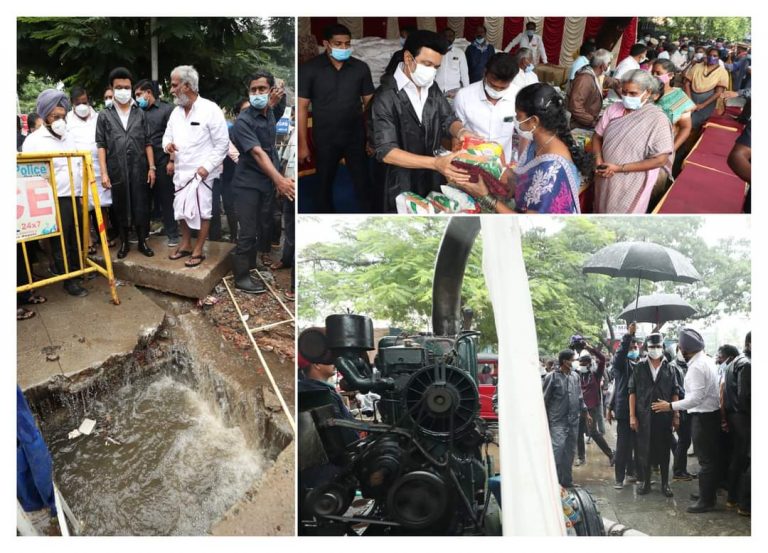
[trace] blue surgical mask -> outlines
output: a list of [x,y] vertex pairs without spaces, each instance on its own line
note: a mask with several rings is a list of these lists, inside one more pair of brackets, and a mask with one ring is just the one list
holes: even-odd
[[269,94],[258,94],[254,95],[249,95],[250,104],[256,109],[263,109],[267,106],[269,98]]
[[638,359],[639,355],[639,351],[637,350],[633,350],[629,352],[628,352],[627,356],[630,360],[634,360]]
[[532,73],[534,70],[535,66],[532,64],[528,64],[525,69],[525,73]]
[[350,48],[346,49],[332,48],[331,52],[331,56],[336,60],[342,62],[347,60],[351,57],[352,49]]
[[402,46],[403,48],[406,41],[407,40],[403,37],[400,37],[399,39],[401,48]]
[[482,36],[477,36],[475,42],[479,45],[480,45],[484,44],[486,39]]
[[625,108],[631,110],[636,110],[641,108],[643,104],[643,100],[641,96],[635,97],[626,96],[622,96],[622,102]]
[[136,100],[140,108],[145,109],[147,108],[149,104],[147,99],[142,96],[139,96]]
[[532,38],[533,38],[534,34],[535,34],[533,30],[528,30],[526,33],[529,39]]

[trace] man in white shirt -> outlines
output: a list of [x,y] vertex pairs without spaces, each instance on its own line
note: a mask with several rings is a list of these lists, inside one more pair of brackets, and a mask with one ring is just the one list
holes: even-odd
[[529,48],[532,52],[533,63],[537,66],[540,62],[547,65],[548,61],[547,56],[541,36],[535,33],[536,29],[536,25],[533,21],[526,24],[526,31],[517,35],[504,49],[505,53],[510,53],[511,49],[518,45],[522,48]]
[[470,85],[466,55],[462,50],[454,46],[455,36],[455,32],[449,28],[445,28],[443,34],[448,45],[448,49],[442,60],[437,72],[435,80],[443,93],[449,98],[453,98],[461,87]]
[[[55,273],[62,274],[80,269],[79,252],[76,230],[76,215],[81,213],[79,194],[82,186],[82,165],[81,158],[71,158],[72,182],[70,178],[67,158],[53,158],[53,167],[58,199],[58,211],[61,222],[61,230],[64,240],[65,252],[59,238],[52,239],[52,244]],[[64,93],[54,89],[48,89],[41,92],[37,99],[35,111],[43,121],[43,125],[27,137],[22,146],[22,152],[63,152],[76,150],[75,141],[68,135],[65,119],[70,105]],[[74,278],[64,281],[64,291],[73,296],[82,297],[87,295],[88,291],[79,285]],[[74,207],[71,199],[75,197]]]
[[662,412],[687,410],[692,419],[692,434],[694,447],[700,466],[698,477],[699,488],[698,501],[687,508],[687,512],[700,513],[713,510],[716,503],[716,493],[719,482],[718,468],[720,455],[719,448],[720,425],[719,396],[719,383],[718,372],[712,359],[703,352],[705,345],[700,333],[691,328],[685,328],[679,332],[679,348],[687,363],[688,368],[684,381],[684,400],[669,402],[660,400],[653,403],[652,408],[655,413]]
[[518,70],[513,58],[506,53],[496,53],[489,59],[485,70],[484,79],[460,90],[456,96],[454,106],[456,114],[467,129],[484,138],[502,145],[506,162],[512,161],[512,139],[514,131],[515,101],[517,90],[512,81]]
[[534,70],[533,56],[532,51],[528,48],[522,48],[515,54],[514,59],[519,70],[512,83],[519,90],[531,84],[539,83],[539,79]]
[[[199,96],[199,75],[193,66],[178,66],[171,72],[171,92],[177,107],[170,116],[162,142],[164,149],[174,162],[174,181],[175,193],[174,206],[175,218],[180,221],[182,239],[177,250],[168,257],[173,260],[189,257],[184,266],[195,267],[201,264],[205,258],[203,248],[208,235],[212,213],[212,187],[214,179],[220,176],[224,159],[228,152],[229,138],[227,124],[222,111],[215,103]],[[198,238],[193,249],[190,229],[199,229]]]
[[677,44],[673,43],[670,47],[670,60],[675,66],[679,70],[686,64],[687,60],[687,56],[683,53],[682,53]]
[[[632,70],[640,69],[640,63],[645,59],[648,48],[645,44],[637,43],[632,46],[629,55],[619,63],[614,71],[613,78],[617,80],[621,80],[624,74]],[[610,98],[615,99],[619,99],[619,95],[613,90],[610,90],[608,96]]]

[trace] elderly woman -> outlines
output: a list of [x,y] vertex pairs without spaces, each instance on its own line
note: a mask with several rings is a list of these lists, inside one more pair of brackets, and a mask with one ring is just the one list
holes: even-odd
[[580,173],[587,174],[591,171],[592,161],[589,155],[578,148],[569,131],[562,96],[551,86],[541,82],[523,88],[517,95],[515,101],[516,119],[514,123],[516,132],[529,143],[517,167],[507,173],[515,198],[515,209],[513,210],[497,199],[491,196],[484,182],[461,184],[464,190],[475,197],[486,210],[501,213],[554,213],[563,214],[580,212],[578,197],[581,181]]
[[692,113],[697,106],[682,89],[672,87],[671,83],[675,76],[675,65],[669,60],[657,60],[652,69],[652,74],[664,83],[663,95],[657,100],[656,105],[661,108],[672,124],[674,133],[674,146],[675,152],[683,144],[691,133],[692,125]]
[[706,60],[702,63],[698,63],[692,66],[685,76],[684,90],[696,105],[692,118],[692,129],[697,129],[713,114],[717,101],[725,90],[729,88],[730,80],[728,71],[720,62],[719,52],[716,47],[712,47],[707,50]]
[[661,168],[665,167],[670,172],[674,149],[672,125],[662,110],[649,101],[655,87],[655,78],[644,70],[632,70],[622,78],[622,102],[613,104],[606,110],[596,128],[593,138],[593,150],[596,156],[595,199],[594,212],[599,213],[646,213],[651,193]]

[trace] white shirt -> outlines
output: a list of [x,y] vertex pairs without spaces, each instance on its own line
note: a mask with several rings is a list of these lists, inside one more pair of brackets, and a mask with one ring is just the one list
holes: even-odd
[[719,410],[719,383],[718,370],[711,358],[702,351],[694,355],[688,362],[688,367],[684,381],[685,398],[672,403],[674,410],[686,410],[690,413],[706,413]]
[[[46,127],[44,125],[26,137],[22,147],[22,152],[51,152],[72,151],[76,150],[74,139],[68,133],[61,139],[55,137]],[[57,188],[58,197],[71,197],[71,191],[67,158],[59,157],[53,159],[54,174]],[[71,157],[72,174],[75,184],[75,196],[80,196],[82,188],[82,158]]]
[[678,50],[670,56],[670,60],[679,70],[686,64],[687,60],[687,55],[683,54]]
[[162,142],[164,150],[171,143],[176,145],[174,181],[176,187],[182,186],[195,175],[199,167],[205,168],[209,174],[206,180],[209,186],[213,186],[213,180],[221,174],[221,165],[228,152],[229,144],[228,128],[223,112],[214,102],[198,96],[187,115],[181,106],[177,106],[170,115]]
[[668,51],[664,51],[658,54],[657,59],[665,59],[669,60],[670,59],[670,55]]
[[367,393],[369,394],[363,394],[359,393],[355,395],[356,400],[360,403],[362,411],[373,411],[375,402],[381,399],[381,396],[372,392]]
[[407,77],[403,71],[403,62],[401,62],[395,71],[394,76],[397,85],[398,91],[405,89],[405,91],[415,111],[420,123],[422,120],[422,115],[424,106],[428,96],[428,89],[423,87],[418,87]]
[[453,45],[442,58],[441,64],[437,72],[435,80],[443,93],[469,85],[468,67],[465,54],[462,50]]
[[[640,69],[640,65],[635,58],[628,56],[617,65],[613,77],[618,80],[620,80],[624,74],[632,70]],[[620,97],[613,89],[609,89],[607,97],[613,99],[619,99]]]
[[655,382],[660,369],[662,363],[660,362],[658,367],[654,368],[653,364],[650,359],[649,359],[648,363],[652,374],[653,381]]
[[[507,163],[512,160],[512,139],[514,131],[515,99],[517,92],[517,87],[512,83],[503,96],[494,105],[487,97],[484,87],[484,79],[470,85],[460,90],[455,97],[454,106],[456,115],[462,122],[465,127],[480,136],[502,145]],[[509,122],[504,122],[504,118],[509,118]]]
[[68,112],[66,116],[67,130],[67,134],[73,138],[77,150],[91,151],[94,174],[97,185],[97,187],[101,187],[101,180],[100,165],[98,159],[98,150],[95,139],[95,135],[98,115],[93,108],[89,108],[90,112],[87,118],[83,120],[72,111]]
[[516,86],[518,91],[527,86],[531,84],[539,83],[539,78],[535,72],[526,73],[524,70],[519,70],[512,82],[512,86]]
[[534,33],[533,37],[529,39],[525,31],[516,36],[504,49],[506,53],[510,52],[512,48],[519,44],[521,48],[530,48],[533,53],[533,61],[534,65],[538,65],[540,60],[546,65],[548,62],[546,52],[544,48],[542,37],[539,35]]

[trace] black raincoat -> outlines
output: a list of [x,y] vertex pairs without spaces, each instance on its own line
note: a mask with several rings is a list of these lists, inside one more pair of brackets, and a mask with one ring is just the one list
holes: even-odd
[[148,181],[148,160],[146,154],[146,146],[151,145],[149,126],[144,112],[134,103],[131,107],[126,129],[122,124],[115,104],[100,112],[97,120],[96,137],[97,147],[105,149],[107,170],[111,182],[113,207],[117,220],[117,227],[124,228],[133,226],[149,228],[150,188]]
[[[376,159],[381,162],[392,149],[398,148],[417,155],[433,156],[435,151],[440,148],[442,139],[450,137],[449,128],[458,119],[436,83],[430,87],[420,122],[405,90],[398,91],[394,76],[385,76],[382,80],[382,84],[375,93],[371,109],[371,121]],[[436,171],[419,169],[408,169],[384,163],[384,211],[396,212],[395,198],[399,193],[409,191],[426,197],[430,191],[440,191],[440,186],[445,183],[444,177]]]

